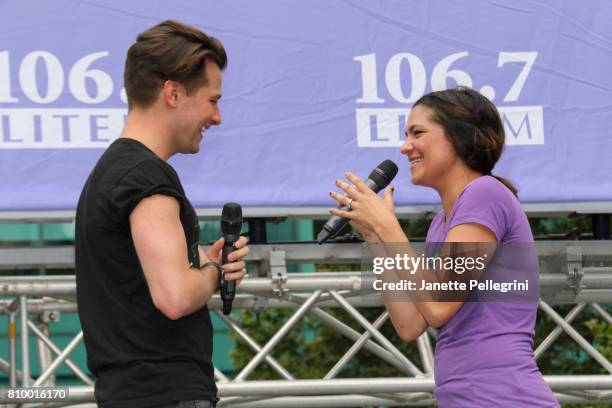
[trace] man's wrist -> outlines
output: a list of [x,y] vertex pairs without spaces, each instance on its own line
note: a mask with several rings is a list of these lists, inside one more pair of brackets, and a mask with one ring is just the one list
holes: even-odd
[[211,269],[216,271],[216,275],[217,277],[216,281],[218,282],[218,286],[220,286],[221,276],[223,274],[223,270],[222,266],[218,263],[214,261],[207,261],[201,266],[200,270],[202,271],[205,269]]

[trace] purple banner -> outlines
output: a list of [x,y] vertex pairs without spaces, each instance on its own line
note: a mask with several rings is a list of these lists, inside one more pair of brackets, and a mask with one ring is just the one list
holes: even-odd
[[437,204],[436,192],[411,185],[408,162],[399,152],[405,120],[414,101],[427,92],[466,84],[477,89],[498,105],[506,131],[506,153],[493,171],[517,183],[522,203],[612,202],[612,5],[606,1],[573,2],[493,1],[373,1],[219,1],[192,0],[167,3],[92,1],[32,1],[4,2],[0,7],[0,211],[74,209],[84,181],[105,147],[119,135],[127,111],[122,81],[125,54],[138,33],[164,19],[173,18],[192,24],[219,38],[228,50],[229,64],[223,78],[222,126],[206,133],[199,155],[171,158],[195,207],[220,208],[225,201],[237,201],[248,207],[332,206],[327,193],[346,169],[363,176],[387,157],[399,164],[395,195],[398,206]]

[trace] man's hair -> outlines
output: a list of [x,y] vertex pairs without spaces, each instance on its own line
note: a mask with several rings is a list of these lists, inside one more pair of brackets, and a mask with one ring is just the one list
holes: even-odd
[[494,104],[478,92],[468,87],[459,86],[453,89],[432,92],[425,95],[415,102],[413,107],[420,105],[425,106],[432,110],[432,120],[444,128],[445,135],[453,147],[456,153],[468,167],[484,175],[493,175],[517,196],[517,189],[510,181],[502,177],[491,174],[492,170],[503,152],[505,140],[504,128],[499,114]]
[[139,34],[135,43],[129,48],[126,59],[124,74],[124,83],[128,101],[128,110],[135,106],[147,107],[154,103],[160,90],[166,80],[174,80],[184,85],[188,94],[207,84],[208,79],[202,74],[206,63],[214,62],[222,70],[227,64],[227,57],[224,47],[220,41],[196,28],[173,20],[166,20]]

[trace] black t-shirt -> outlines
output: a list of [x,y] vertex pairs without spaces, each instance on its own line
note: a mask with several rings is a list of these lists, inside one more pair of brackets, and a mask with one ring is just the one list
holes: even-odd
[[121,138],[113,142],[101,157],[89,177],[82,191],[77,208],[75,254],[78,308],[84,336],[89,368],[97,377],[95,396],[100,408],[139,408],[181,400],[217,400],[212,361],[212,325],[207,307],[175,321],[166,318],[154,305],[132,239],[129,221],[130,213],[142,199],[155,194],[162,194],[175,197],[180,204],[180,219],[186,236],[188,261],[195,267],[199,267],[198,243],[199,227],[195,212],[186,197],[178,176],[172,167],[139,142],[132,139]]

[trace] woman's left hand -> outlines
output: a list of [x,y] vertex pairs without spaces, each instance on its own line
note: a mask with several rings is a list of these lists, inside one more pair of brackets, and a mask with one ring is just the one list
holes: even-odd
[[337,208],[330,209],[331,213],[348,219],[354,223],[359,225],[363,228],[377,233],[381,227],[393,223],[396,219],[393,198],[393,187],[388,187],[385,191],[383,199],[375,193],[358,177],[349,172],[344,175],[352,184],[347,183],[341,180],[336,180],[336,186],[344,191],[346,195],[342,195],[335,192],[330,192],[330,196],[339,202],[342,207],[350,203],[351,211],[343,211]]

